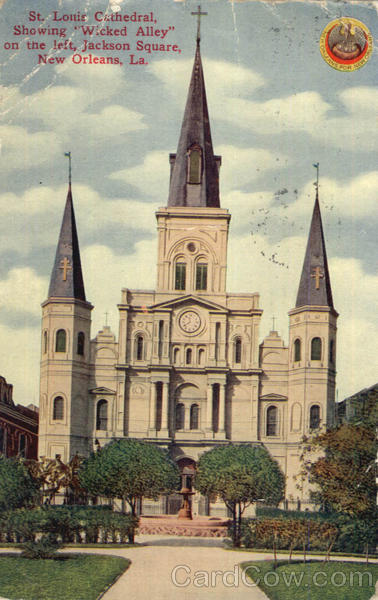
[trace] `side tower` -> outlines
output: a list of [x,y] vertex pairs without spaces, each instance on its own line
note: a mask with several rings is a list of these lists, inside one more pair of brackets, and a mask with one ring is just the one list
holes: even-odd
[[89,409],[88,404],[91,311],[93,307],[86,300],[81,265],[79,246],[74,213],[70,181],[66,202],[47,299],[42,305],[42,340],[41,355],[39,455],[53,458],[59,453],[63,461],[67,461],[76,453],[88,455],[88,436],[91,426],[88,422]]
[[[334,423],[335,409],[336,343],[337,320],[338,314],[334,308],[319,202],[317,186],[316,196],[306,251],[295,308],[289,312],[289,368],[288,443],[299,442],[303,435],[307,435],[322,426],[330,426]],[[292,451],[288,447],[288,464],[295,470],[297,451]]]

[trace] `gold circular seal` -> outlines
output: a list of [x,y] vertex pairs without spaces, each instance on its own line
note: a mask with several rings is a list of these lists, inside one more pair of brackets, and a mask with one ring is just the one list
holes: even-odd
[[364,66],[371,56],[373,45],[372,35],[367,27],[359,20],[349,17],[342,17],[329,22],[322,33],[320,40],[320,51],[323,58],[329,65],[335,69],[342,71],[354,71]]

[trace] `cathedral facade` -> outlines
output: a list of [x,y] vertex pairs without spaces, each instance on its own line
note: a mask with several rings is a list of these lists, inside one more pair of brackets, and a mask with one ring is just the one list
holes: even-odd
[[294,477],[299,471],[300,444],[302,437],[321,426],[333,424],[335,408],[336,313],[333,303],[317,192],[295,308],[289,311],[289,341],[287,347],[277,332],[273,331],[260,343],[259,326],[262,313],[258,293],[226,293],[227,247],[230,213],[219,205],[219,179],[221,158],[213,152],[202,65],[198,40],[185,111],[177,151],[169,157],[171,168],[168,204],[157,211],[158,251],[156,290],[123,289],[120,296],[118,337],[106,326],[91,340],[91,306],[85,295],[78,240],[70,184],[47,299],[43,304],[41,366],[39,455],[54,458],[57,453],[67,462],[76,452],[84,456],[115,439],[129,437],[147,440],[167,448],[180,467],[193,470],[200,454],[218,444],[241,443],[263,444],[278,462],[287,479],[286,497],[289,501],[306,500],[307,491],[298,491]]

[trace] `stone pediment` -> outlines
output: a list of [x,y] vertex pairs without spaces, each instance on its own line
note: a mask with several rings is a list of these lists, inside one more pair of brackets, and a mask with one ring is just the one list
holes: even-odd
[[98,387],[90,390],[90,393],[94,395],[115,395],[116,393],[115,391],[105,387]]
[[279,395],[281,394],[272,393],[271,394],[267,394],[262,396],[260,396],[260,400],[269,401],[287,401],[287,396]]
[[174,309],[186,304],[193,306],[197,305],[205,308],[211,311],[226,313],[229,312],[227,308],[223,306],[203,298],[189,294],[190,295],[183,296],[166,301],[150,306],[148,310],[156,310],[170,308]]

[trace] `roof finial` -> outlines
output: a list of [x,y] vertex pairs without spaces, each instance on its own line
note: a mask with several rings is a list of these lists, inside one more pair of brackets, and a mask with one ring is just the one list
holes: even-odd
[[200,20],[201,16],[208,15],[208,13],[206,12],[201,12],[201,7],[202,6],[198,5],[198,11],[196,12],[191,12],[191,15],[197,15],[198,20],[197,21],[197,37],[196,39],[198,45],[200,42]]
[[71,188],[72,178],[71,159],[71,152],[67,152],[64,154],[69,160],[69,185]]
[[315,163],[313,165],[317,170],[317,179],[315,183],[314,183],[316,190],[316,195],[318,198],[319,184],[319,162]]

